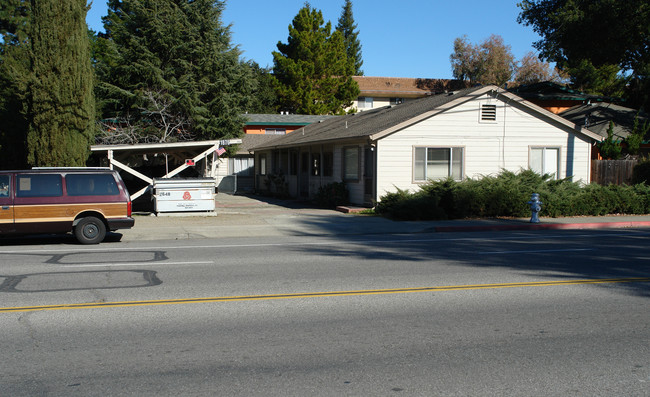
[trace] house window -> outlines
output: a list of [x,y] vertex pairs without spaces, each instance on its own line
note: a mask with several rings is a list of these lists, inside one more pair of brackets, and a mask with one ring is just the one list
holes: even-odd
[[402,98],[390,98],[390,105],[396,105],[400,104],[404,102],[404,99]]
[[480,107],[480,118],[481,122],[496,122],[497,120],[497,109],[496,105],[488,104],[482,104]]
[[323,154],[323,176],[327,177],[331,177],[333,174],[333,161],[334,163],[333,157],[333,153],[331,152],[327,152]]
[[456,180],[461,180],[463,176],[463,164],[464,148],[460,147],[443,148],[423,147],[416,147],[414,151],[414,181],[421,182],[431,179],[435,180],[444,179],[450,177]]
[[282,128],[266,128],[265,130],[265,134],[268,135],[282,135],[286,134],[286,129]]
[[259,175],[266,175],[267,173],[267,160],[266,155],[260,155],[259,160],[260,160],[259,169]]
[[356,147],[347,147],[343,148],[343,181],[359,181],[359,148],[355,146]]
[[560,149],[556,147],[531,147],[530,150],[529,163],[530,169],[541,175],[547,174],[552,175],[553,179],[559,179],[559,160],[560,158],[559,153]]
[[254,159],[251,157],[238,157],[234,158],[232,157],[228,159],[229,163],[229,168],[231,175],[246,176],[252,176],[254,167]]
[[371,97],[359,97],[358,100],[358,107],[361,109],[369,109],[373,108],[373,98]]

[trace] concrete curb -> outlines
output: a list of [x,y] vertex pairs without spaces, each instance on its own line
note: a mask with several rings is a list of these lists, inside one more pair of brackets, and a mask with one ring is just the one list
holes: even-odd
[[434,227],[435,232],[455,232],[488,231],[506,231],[529,230],[558,230],[562,229],[566,230],[619,228],[650,227],[650,221],[628,221],[624,222],[601,222],[579,223],[567,223],[533,224],[483,225],[461,226],[442,226]]

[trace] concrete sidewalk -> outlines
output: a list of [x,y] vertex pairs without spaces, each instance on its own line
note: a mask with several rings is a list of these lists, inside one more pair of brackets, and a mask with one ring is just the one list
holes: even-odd
[[263,197],[232,195],[221,193],[216,196],[216,213],[183,213],[151,215],[147,214],[135,214],[136,223],[133,229],[118,231],[123,234],[122,241],[215,238],[269,236],[346,235],[399,234],[433,232],[453,232],[564,229],[623,228],[643,228],[650,227],[650,215],[634,216],[576,217],[564,218],[544,218],[542,213],[540,224],[531,224],[528,219],[484,219],[441,221],[394,221],[376,216],[367,216],[341,212],[333,210],[314,208],[307,204],[290,200],[280,200]]

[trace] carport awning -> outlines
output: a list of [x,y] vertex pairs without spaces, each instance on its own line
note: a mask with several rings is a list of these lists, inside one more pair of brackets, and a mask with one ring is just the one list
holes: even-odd
[[212,156],[212,166],[209,172],[209,177],[214,177],[216,173],[216,158],[219,147],[242,143],[242,139],[229,139],[227,140],[193,141],[169,143],[137,144],[133,145],[97,145],[91,146],[91,152],[106,152],[108,159],[110,169],[116,167],[131,174],[140,179],[147,182],[148,186],[131,195],[133,200],[139,197],[153,184],[153,177],[145,175],[137,171],[116,159],[115,156],[119,154],[139,155],[161,153],[181,158],[184,157],[192,161],[188,164],[187,162],[168,172],[163,178],[170,178],[176,175],[196,162],[205,159],[209,156]]

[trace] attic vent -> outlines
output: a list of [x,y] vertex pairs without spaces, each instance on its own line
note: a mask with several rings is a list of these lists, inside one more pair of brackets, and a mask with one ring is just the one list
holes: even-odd
[[481,107],[481,121],[496,122],[497,120],[497,116],[496,105],[492,105],[484,104]]

